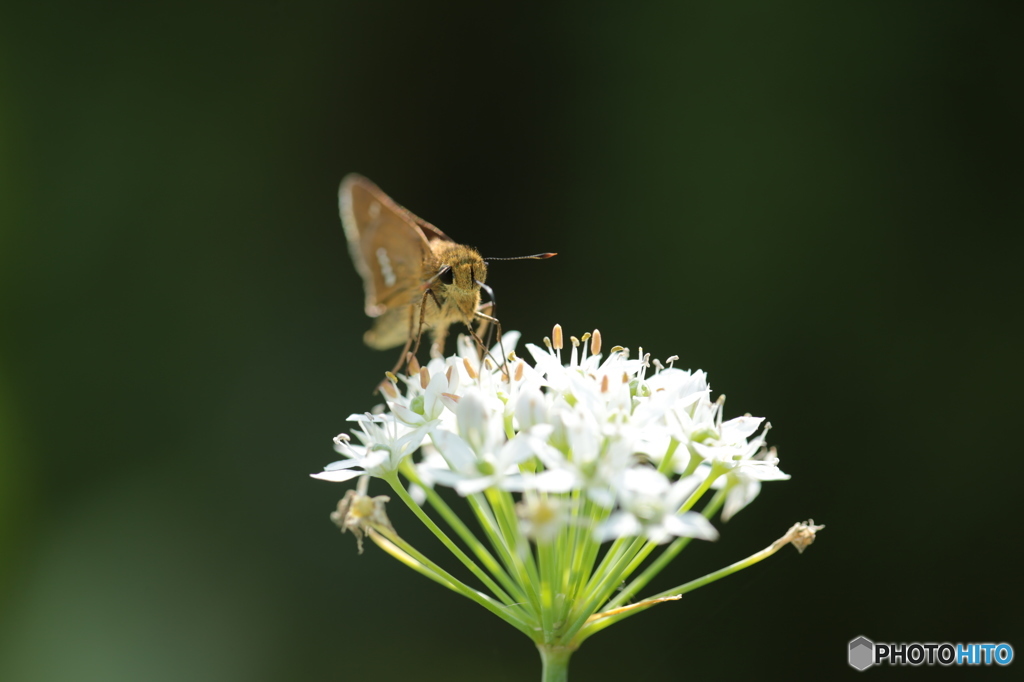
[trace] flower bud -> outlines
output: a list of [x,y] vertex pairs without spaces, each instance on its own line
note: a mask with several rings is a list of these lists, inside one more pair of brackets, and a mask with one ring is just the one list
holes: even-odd
[[515,416],[518,421],[521,430],[528,430],[538,424],[547,423],[547,412],[543,393],[537,388],[529,387],[520,392],[515,408]]

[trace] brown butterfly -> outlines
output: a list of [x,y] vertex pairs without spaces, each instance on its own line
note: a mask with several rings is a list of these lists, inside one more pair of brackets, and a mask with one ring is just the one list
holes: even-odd
[[[498,321],[485,311],[493,312],[493,291],[485,284],[487,264],[475,249],[456,243],[438,228],[401,207],[369,180],[353,172],[343,179],[339,189],[339,209],[354,264],[364,283],[366,315],[376,319],[372,328],[363,335],[364,342],[373,349],[384,350],[405,344],[394,372],[409,358],[414,357],[423,331],[429,329],[432,335],[432,353],[442,354],[449,327],[455,323],[464,323],[482,348],[480,336],[486,324]],[[481,305],[481,289],[488,292],[492,302]],[[552,257],[553,252],[521,258],[538,259]],[[481,323],[475,332],[472,326],[474,320]]]

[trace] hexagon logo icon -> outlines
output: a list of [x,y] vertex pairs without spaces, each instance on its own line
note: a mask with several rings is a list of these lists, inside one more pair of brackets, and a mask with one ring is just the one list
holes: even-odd
[[862,636],[860,636],[849,642],[849,665],[857,670],[862,671],[873,665],[874,643]]

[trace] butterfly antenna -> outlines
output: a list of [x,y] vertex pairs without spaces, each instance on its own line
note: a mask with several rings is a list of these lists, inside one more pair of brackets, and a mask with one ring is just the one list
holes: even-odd
[[553,252],[544,253],[517,257],[493,257],[483,258],[484,261],[501,261],[522,260],[531,259],[536,260],[547,259],[555,256],[558,254]]

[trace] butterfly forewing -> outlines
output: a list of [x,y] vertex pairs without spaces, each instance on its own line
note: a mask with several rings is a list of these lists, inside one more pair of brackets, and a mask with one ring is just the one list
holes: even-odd
[[391,309],[400,309],[414,303],[420,294],[415,285],[421,282],[424,256],[430,249],[427,237],[418,224],[417,218],[394,202],[371,182],[362,176],[352,174],[343,179],[339,192],[340,209],[351,255],[365,286],[365,312],[372,317],[379,317]]

